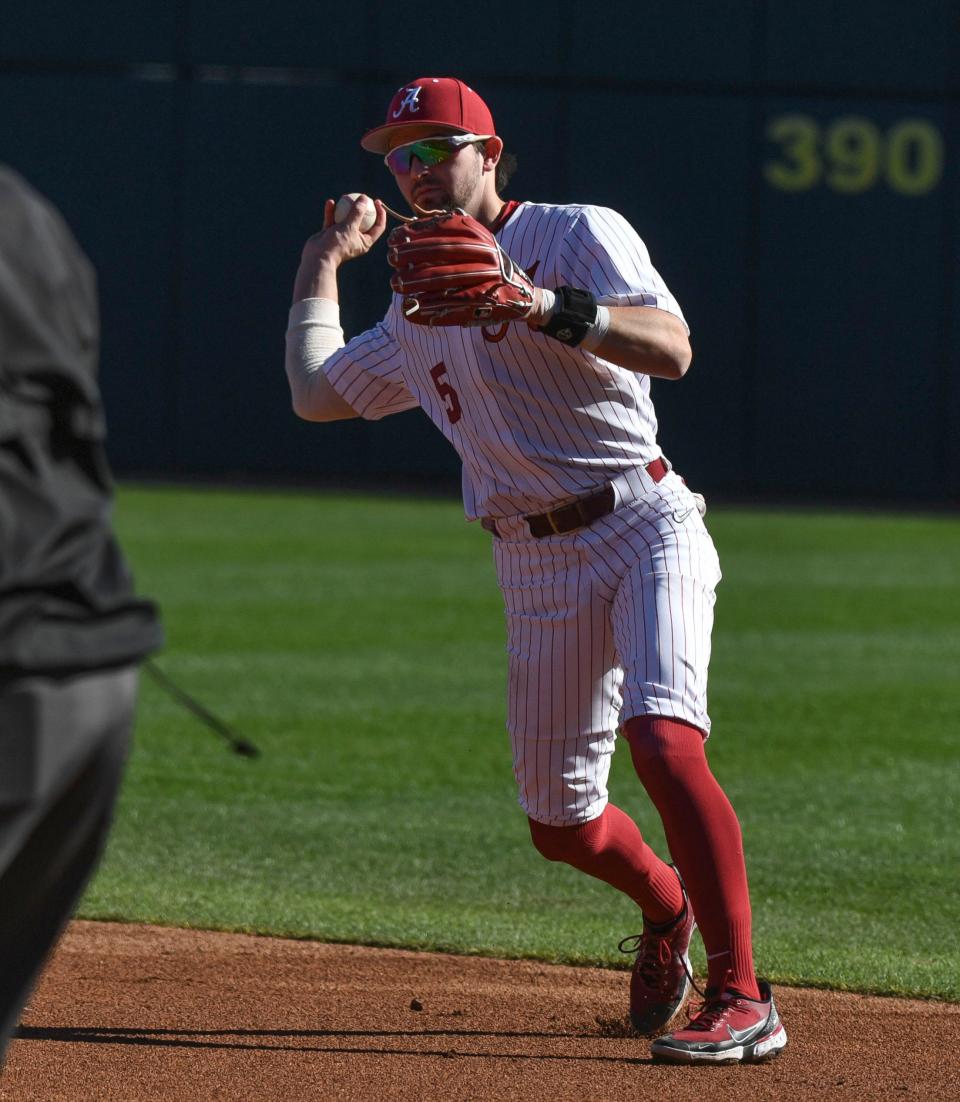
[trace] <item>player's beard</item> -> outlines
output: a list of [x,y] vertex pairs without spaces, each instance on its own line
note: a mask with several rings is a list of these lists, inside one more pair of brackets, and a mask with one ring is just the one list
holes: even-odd
[[463,204],[457,201],[459,188],[452,192],[445,187],[431,185],[420,188],[413,196],[413,202],[423,210],[452,210],[454,206],[459,206]]
[[465,183],[460,187],[449,191],[441,188],[427,190],[415,198],[416,205],[429,210],[451,210],[456,208],[468,210],[472,199],[476,193],[475,188]]
[[[413,201],[416,205],[429,210],[441,209],[446,210],[457,208],[468,210],[480,189],[481,175],[479,169],[475,178],[462,178],[451,190],[433,183],[418,193],[415,188]],[[482,162],[478,160],[478,169]]]
[[446,210],[450,209],[455,205],[446,189],[434,188],[430,187],[415,192],[412,202],[414,212],[420,215],[423,211]]

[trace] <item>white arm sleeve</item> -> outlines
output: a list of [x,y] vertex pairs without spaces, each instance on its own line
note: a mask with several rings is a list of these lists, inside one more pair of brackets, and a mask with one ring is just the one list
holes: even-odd
[[319,385],[324,379],[322,368],[329,357],[344,346],[344,334],[340,325],[339,304],[329,299],[313,298],[295,302],[290,310],[286,339],[285,366],[294,406],[299,414],[322,413],[321,395],[324,389]]

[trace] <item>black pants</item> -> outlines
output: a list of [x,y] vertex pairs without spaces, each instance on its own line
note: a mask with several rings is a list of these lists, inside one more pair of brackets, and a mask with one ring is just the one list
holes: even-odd
[[131,736],[138,672],[128,669],[61,679],[33,677],[12,681],[0,687],[0,1063],[47,956],[70,917],[102,853]]

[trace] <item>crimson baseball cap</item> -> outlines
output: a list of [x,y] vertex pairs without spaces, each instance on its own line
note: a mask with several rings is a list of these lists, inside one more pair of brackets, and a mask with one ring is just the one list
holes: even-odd
[[385,154],[396,146],[425,137],[451,133],[471,133],[490,137],[496,133],[491,112],[479,95],[459,79],[447,77],[420,77],[399,88],[389,105],[384,125],[371,129],[361,138],[361,146],[371,152]]

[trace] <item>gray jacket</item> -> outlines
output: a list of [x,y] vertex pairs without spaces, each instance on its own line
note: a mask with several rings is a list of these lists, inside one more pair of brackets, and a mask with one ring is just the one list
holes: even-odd
[[143,657],[160,645],[162,636],[155,605],[135,596],[131,577],[110,526],[112,483],[104,449],[105,426],[97,379],[99,333],[95,273],[59,213],[15,172],[0,164],[0,681],[33,673],[61,675],[126,665]]

